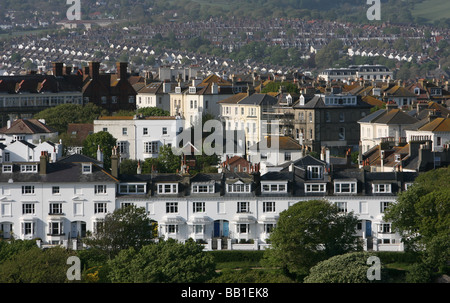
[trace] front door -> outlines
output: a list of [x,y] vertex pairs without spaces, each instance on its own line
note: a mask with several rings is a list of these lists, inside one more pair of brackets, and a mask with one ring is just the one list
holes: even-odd
[[370,220],[366,220],[366,237],[371,237],[371,226],[372,222]]
[[220,221],[218,220],[216,221],[214,221],[214,237],[219,237],[220,235]]
[[225,237],[228,237],[229,235],[229,222],[227,221],[223,221],[223,231],[222,235]]
[[0,224],[0,230],[4,239],[9,239],[11,236],[12,227],[12,223],[4,223]]

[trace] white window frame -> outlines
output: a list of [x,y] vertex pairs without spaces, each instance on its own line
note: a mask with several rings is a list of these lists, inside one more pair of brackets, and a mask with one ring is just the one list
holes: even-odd
[[193,213],[204,213],[206,209],[205,206],[205,202],[193,202]]
[[378,184],[372,184],[372,189],[373,193],[391,193],[392,191],[392,187],[390,183],[382,183]]
[[[323,166],[316,165],[314,166],[308,166],[307,169],[308,175],[308,179],[318,180],[323,178]],[[317,172],[315,171],[317,168]]]
[[275,213],[275,209],[276,204],[275,201],[264,201],[263,204],[263,213]]
[[166,202],[166,213],[176,213],[174,214],[178,213],[179,209],[179,205],[178,202]]
[[[326,183],[305,183],[305,189],[304,187],[305,193],[322,193],[326,192]],[[318,190],[314,190],[316,186],[318,186]]]
[[[357,193],[357,183],[355,182],[335,182],[334,185],[334,192],[337,193],[346,193],[344,194],[351,193]],[[348,186],[348,190],[343,190],[343,186]]]
[[250,202],[248,201],[238,201],[237,204],[237,213],[250,213]]
[[103,195],[107,194],[107,185],[103,184],[99,184],[94,186],[94,193],[97,195]]
[[[178,183],[158,183],[157,186],[158,190],[158,194],[177,194],[178,192]],[[170,187],[167,187],[168,186]]]

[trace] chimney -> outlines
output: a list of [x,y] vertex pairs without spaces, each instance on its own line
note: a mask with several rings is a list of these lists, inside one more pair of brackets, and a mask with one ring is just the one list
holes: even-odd
[[386,104],[386,108],[388,112],[393,109],[397,109],[398,107],[397,103],[396,102],[391,100],[392,101],[388,101]]
[[97,159],[98,161],[103,163],[103,153],[100,148],[100,145],[98,145],[97,154]]
[[126,80],[127,78],[127,63],[125,62],[117,62],[116,65],[116,70],[117,68],[116,74],[118,75],[118,79],[122,80]]
[[140,160],[138,161],[137,170],[137,174],[141,174],[142,172],[142,170],[140,164]]
[[40,160],[40,166],[39,171],[40,175],[46,175],[47,173],[48,155],[46,151],[42,151],[41,153]]
[[99,73],[100,63],[98,62],[89,62],[89,74],[90,78],[94,80],[98,79]]
[[10,129],[11,127],[11,120],[8,120],[7,123],[7,129]]
[[63,75],[63,63],[59,62],[53,62],[52,65],[53,71],[53,75],[57,77],[59,77]]
[[111,162],[111,175],[116,178],[118,178],[119,174],[119,157],[117,151],[117,147],[114,147],[113,151],[112,149]]

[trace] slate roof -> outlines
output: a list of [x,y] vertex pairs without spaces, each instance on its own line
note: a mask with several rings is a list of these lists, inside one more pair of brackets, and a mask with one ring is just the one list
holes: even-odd
[[57,131],[36,119],[19,119],[12,122],[9,130],[6,126],[0,129],[0,133],[7,134],[34,134],[49,133],[53,133],[57,132]]

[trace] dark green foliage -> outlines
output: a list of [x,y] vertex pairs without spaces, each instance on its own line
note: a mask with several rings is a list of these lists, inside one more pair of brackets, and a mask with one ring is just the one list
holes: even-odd
[[208,281],[215,276],[215,264],[211,256],[203,251],[203,246],[190,240],[183,244],[171,239],[145,246],[138,250],[131,248],[120,252],[115,258],[108,262],[109,268],[109,277],[112,282],[155,283],[200,283]]

